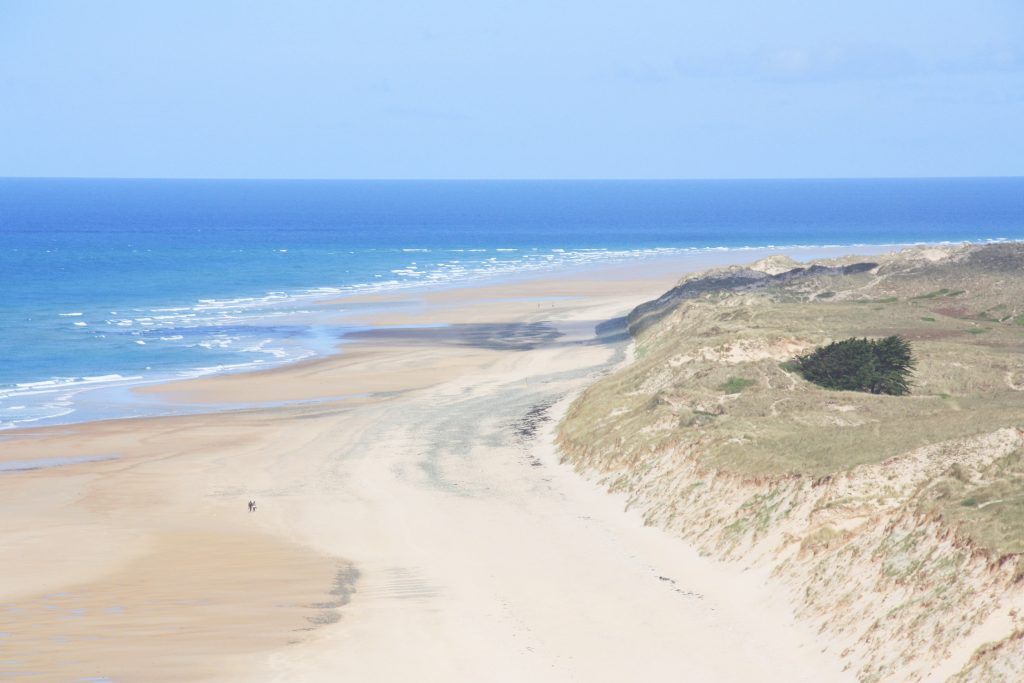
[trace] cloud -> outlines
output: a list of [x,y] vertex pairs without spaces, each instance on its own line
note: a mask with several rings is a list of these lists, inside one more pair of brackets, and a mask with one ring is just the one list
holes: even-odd
[[754,68],[762,77],[774,80],[830,80],[869,80],[916,75],[923,71],[925,65],[907,50],[886,44],[857,43],[815,50],[800,48],[785,48],[764,53],[757,58]]
[[1024,73],[1024,48],[1004,46],[993,46],[937,62],[937,67],[943,71],[956,72],[988,72],[992,73],[1005,72],[1019,72]]
[[885,80],[945,74],[1024,73],[1024,49],[994,46],[956,55],[922,56],[900,47],[882,43],[858,42],[824,48],[789,46],[716,55],[690,55],[677,57],[669,68],[657,71],[649,64],[631,73],[648,73],[647,80],[652,80],[650,73],[669,74],[685,78],[740,78],[774,82],[809,82],[869,80]]

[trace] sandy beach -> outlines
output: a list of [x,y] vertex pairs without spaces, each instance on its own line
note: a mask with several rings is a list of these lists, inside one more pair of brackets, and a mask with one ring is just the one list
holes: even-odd
[[687,543],[645,525],[615,497],[560,463],[553,442],[553,429],[575,393],[628,357],[628,342],[612,330],[597,336],[594,327],[671,288],[683,272],[764,255],[754,252],[695,255],[461,288],[395,294],[356,318],[372,330],[347,340],[340,354],[266,372],[220,376],[146,388],[150,397],[255,408],[22,430],[0,434],[0,463],[37,461],[45,467],[0,472],[0,676],[50,681],[527,681],[838,681],[853,679],[805,626],[795,623],[790,607],[769,576],[700,557]]
[[0,1],[0,683],[1024,683],[1024,84],[1024,0],[987,2],[711,3],[264,2]]

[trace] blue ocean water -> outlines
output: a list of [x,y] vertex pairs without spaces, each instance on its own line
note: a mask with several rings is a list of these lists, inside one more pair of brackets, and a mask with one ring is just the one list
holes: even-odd
[[288,361],[333,349],[340,331],[332,326],[333,314],[316,302],[347,293],[456,282],[476,278],[678,250],[783,245],[886,244],[1024,238],[1024,178],[982,179],[728,181],[273,181],[0,179],[0,316],[0,428],[30,424],[72,413],[76,392],[96,386],[156,380]]

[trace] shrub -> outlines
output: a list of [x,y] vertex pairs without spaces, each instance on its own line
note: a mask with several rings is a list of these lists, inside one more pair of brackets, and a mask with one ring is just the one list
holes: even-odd
[[733,394],[738,393],[755,383],[754,381],[746,378],[731,377],[723,384],[718,388],[728,394]]
[[910,379],[915,363],[909,342],[899,335],[876,340],[852,338],[830,344],[795,359],[797,370],[807,380],[824,387],[838,390],[859,391],[881,394],[901,395],[909,393]]

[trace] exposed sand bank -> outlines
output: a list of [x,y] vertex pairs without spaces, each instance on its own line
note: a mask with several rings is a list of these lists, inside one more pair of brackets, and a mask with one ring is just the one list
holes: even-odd
[[[701,558],[690,547],[622,512],[623,503],[557,463],[551,431],[571,395],[622,357],[622,341],[594,339],[593,327],[668,289],[684,269],[759,256],[751,252],[693,257],[420,295],[417,305],[365,314],[364,322],[379,328],[351,343],[341,355],[267,372],[199,379],[146,390],[209,403],[254,403],[323,398],[317,403],[177,417],[117,421],[14,432],[0,440],[0,461],[97,456],[111,458],[0,474],[0,672],[56,680],[103,676],[113,681],[206,680],[497,680],[608,681],[666,679],[721,681],[849,680],[793,616],[768,578]],[[391,331],[380,325],[427,325]]]

